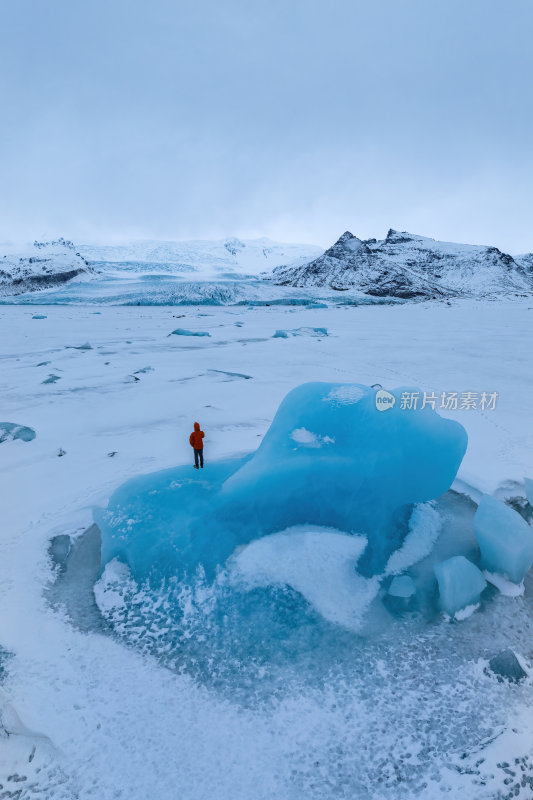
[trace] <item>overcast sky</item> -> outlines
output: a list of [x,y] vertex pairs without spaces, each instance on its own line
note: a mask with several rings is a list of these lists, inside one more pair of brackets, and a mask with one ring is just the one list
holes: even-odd
[[533,251],[533,0],[146,0],[0,0],[0,241],[62,235],[80,242],[147,238],[170,239],[268,236],[275,239],[328,245],[347,228],[360,237],[383,237],[389,227],[448,240],[496,245],[510,252]]

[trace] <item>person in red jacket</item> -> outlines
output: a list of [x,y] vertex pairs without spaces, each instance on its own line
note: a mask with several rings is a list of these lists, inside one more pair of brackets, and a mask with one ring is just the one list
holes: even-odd
[[198,422],[194,422],[194,430],[190,436],[189,441],[194,450],[195,463],[194,468],[198,469],[200,461],[200,467],[204,468],[203,455],[203,444],[204,432],[201,430]]

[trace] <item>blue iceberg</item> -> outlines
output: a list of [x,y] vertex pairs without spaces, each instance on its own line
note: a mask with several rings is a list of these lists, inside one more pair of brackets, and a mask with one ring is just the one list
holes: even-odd
[[12,440],[18,439],[24,442],[32,441],[36,436],[36,432],[30,427],[14,423],[4,422],[0,422],[0,443]]
[[365,536],[369,543],[358,564],[358,572],[366,577],[381,573],[391,553],[399,547],[405,537],[412,504],[435,499],[450,488],[467,447],[467,435],[460,423],[442,418],[431,408],[406,410],[400,402],[404,387],[393,391],[396,402],[383,411],[377,409],[375,389],[359,384],[307,383],[287,394],[258,450],[250,457],[211,464],[199,475],[187,466],[132,480],[117,491],[99,519],[103,535],[103,565],[116,557],[128,564],[136,579],[160,579],[201,570],[212,576],[238,547],[264,536],[301,525],[312,525]]
[[474,529],[481,552],[483,568],[490,572],[502,575],[515,583],[520,583],[533,564],[533,531],[526,521],[514,510],[500,501],[488,495],[484,495],[480,502],[474,518]]
[[211,333],[203,331],[193,331],[186,329],[178,328],[173,331],[168,335],[179,335],[183,336],[204,337],[209,337]]
[[452,617],[469,606],[475,605],[479,603],[481,592],[485,589],[487,584],[480,570],[464,556],[455,556],[435,565],[434,570],[438,582],[440,605],[441,609]]

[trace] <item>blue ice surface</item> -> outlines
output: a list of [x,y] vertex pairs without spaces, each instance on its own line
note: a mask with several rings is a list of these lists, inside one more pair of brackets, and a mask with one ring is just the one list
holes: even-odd
[[384,412],[376,409],[376,390],[360,384],[308,383],[294,389],[284,398],[258,450],[247,458],[210,463],[199,473],[194,473],[191,465],[134,479],[123,486],[112,496],[107,510],[96,515],[103,532],[103,564],[116,557],[127,563],[137,579],[160,580],[166,576],[192,574],[200,567],[211,577],[239,545],[293,526],[307,524],[325,526],[349,533],[366,535],[369,543],[357,567],[366,576],[381,572],[391,552],[400,545],[407,531],[406,523],[413,505],[438,497],[450,488],[467,447],[467,433],[458,422],[442,418],[430,408],[403,410],[399,401],[404,388],[395,389],[396,405]]
[[458,612],[471,605],[479,603],[481,593],[486,587],[486,582],[481,572],[473,563],[460,554],[435,565],[434,570],[438,582],[440,606],[442,610],[452,617]]
[[201,337],[209,337],[211,333],[202,331],[193,331],[181,328],[178,328],[172,331],[170,335],[192,336]]
[[474,519],[474,530],[481,551],[483,568],[490,572],[497,573],[516,583],[520,583],[533,564],[533,530],[523,518],[514,510],[495,498],[484,494],[479,504]]

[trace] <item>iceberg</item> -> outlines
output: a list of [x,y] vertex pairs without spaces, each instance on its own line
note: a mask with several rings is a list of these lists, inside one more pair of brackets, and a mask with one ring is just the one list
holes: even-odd
[[8,422],[0,422],[0,443],[17,439],[26,442],[32,441],[36,437],[36,433],[31,427]]
[[170,335],[192,336],[197,337],[209,337],[211,333],[203,331],[193,331],[186,329],[178,328],[172,331]]
[[504,576],[514,583],[519,584],[533,564],[533,531],[526,521],[514,510],[500,501],[488,495],[484,495],[479,504],[474,519],[474,531],[482,554],[482,567],[491,573],[497,573]]
[[464,556],[455,556],[435,565],[434,570],[437,579],[439,590],[440,607],[447,614],[452,617],[469,606],[478,605],[481,593],[486,587],[486,581],[479,569]]
[[450,488],[467,446],[466,432],[458,422],[442,418],[430,407],[406,410],[400,401],[404,388],[394,390],[395,404],[384,412],[376,408],[376,390],[362,384],[308,383],[293,389],[282,402],[269,429],[257,451],[247,458],[209,464],[199,476],[188,466],[134,479],[120,488],[111,499],[107,510],[96,518],[103,532],[103,566],[115,557],[127,564],[136,580],[157,580],[202,569],[207,576],[214,576],[236,549],[254,540],[300,526],[311,526],[365,537],[368,543],[356,566],[359,575],[366,578],[382,574],[391,553],[400,547],[407,533],[412,506],[436,498]]

